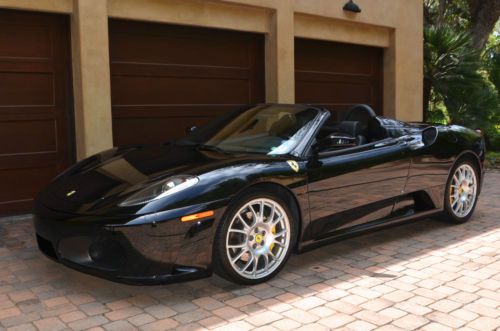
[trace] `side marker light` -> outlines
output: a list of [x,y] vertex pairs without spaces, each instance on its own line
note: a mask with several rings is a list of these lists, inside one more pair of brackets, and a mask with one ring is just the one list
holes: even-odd
[[184,216],[181,218],[181,222],[185,222],[198,220],[200,219],[214,216],[214,211],[207,211],[199,213]]

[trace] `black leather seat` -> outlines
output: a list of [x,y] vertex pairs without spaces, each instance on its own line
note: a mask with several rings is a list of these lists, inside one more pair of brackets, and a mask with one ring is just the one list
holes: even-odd
[[367,142],[371,142],[383,139],[388,137],[387,131],[382,127],[380,122],[377,118],[377,116],[373,109],[370,106],[363,104],[353,106],[346,116],[345,121],[346,122],[356,121],[360,123],[361,128],[359,129],[360,135],[364,136]]
[[353,106],[347,114],[345,120],[348,121],[358,121],[366,125],[374,118],[377,116],[373,109],[369,106],[364,104],[359,104],[361,105],[357,105]]
[[362,123],[358,121],[343,121],[339,123],[339,125],[336,131],[340,134],[346,134],[350,136],[355,137],[358,145],[362,145],[362,144],[366,143],[366,138],[364,135],[364,131],[363,133],[364,128]]

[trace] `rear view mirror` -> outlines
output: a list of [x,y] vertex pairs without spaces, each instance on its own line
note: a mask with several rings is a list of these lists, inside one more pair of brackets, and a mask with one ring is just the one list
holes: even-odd
[[192,127],[188,127],[187,130],[186,129],[188,135],[189,135],[196,131],[197,129],[197,127],[195,126],[190,126]]

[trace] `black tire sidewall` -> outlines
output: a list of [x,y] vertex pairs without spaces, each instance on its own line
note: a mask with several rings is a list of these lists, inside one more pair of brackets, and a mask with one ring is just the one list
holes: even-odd
[[[251,285],[262,283],[272,278],[279,273],[286,263],[296,243],[298,231],[298,225],[289,206],[281,197],[262,190],[252,190],[238,198],[230,205],[222,218],[217,230],[214,243],[214,270],[216,274],[226,279],[240,284]],[[226,251],[226,236],[232,219],[241,207],[250,201],[259,198],[263,198],[273,200],[281,206],[287,215],[290,223],[290,229],[291,233],[289,247],[283,260],[279,266],[270,274],[264,277],[257,279],[250,279],[243,277],[236,272],[230,264]]]
[[[449,221],[456,224],[461,224],[467,222],[472,216],[476,207],[478,201],[479,195],[479,175],[477,167],[471,160],[465,158],[458,161],[454,166],[451,171],[445,187],[445,193],[444,210],[445,214]],[[474,203],[470,211],[466,216],[462,217],[458,217],[452,210],[450,203],[450,186],[456,169],[465,164],[469,165],[473,170],[475,174],[476,178],[476,195]]]

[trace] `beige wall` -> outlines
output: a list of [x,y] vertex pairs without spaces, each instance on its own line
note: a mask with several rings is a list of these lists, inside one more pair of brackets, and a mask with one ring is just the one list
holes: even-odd
[[362,9],[362,14],[347,13],[341,9],[347,0],[0,0],[0,8],[7,8],[72,14],[72,26],[73,50],[77,148],[79,158],[112,146],[112,135],[107,23],[108,17],[211,27],[262,33],[266,34],[266,93],[268,102],[293,103],[295,86],[294,75],[294,36],[375,46],[384,47],[384,114],[403,120],[422,120],[423,40],[423,9],[422,0],[354,0]]
[[75,107],[75,129],[78,159],[88,156],[109,148],[113,145],[112,130],[110,74],[108,30],[107,6],[105,1],[99,0],[74,0],[74,15],[71,26],[73,55],[73,80]]

